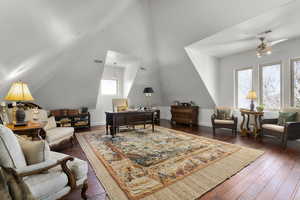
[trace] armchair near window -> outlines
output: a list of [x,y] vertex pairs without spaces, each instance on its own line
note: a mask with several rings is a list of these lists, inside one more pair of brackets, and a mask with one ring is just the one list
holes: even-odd
[[[46,141],[43,149],[44,155],[38,151],[38,156],[43,155],[44,161],[36,163],[29,163],[28,158],[24,156],[32,155],[37,151],[32,151],[28,154],[21,146],[22,141],[18,139],[16,135],[9,129],[2,125],[0,125],[0,167],[16,177],[18,183],[24,182],[32,196],[36,199],[43,200],[51,200],[60,199],[75,189],[82,188],[82,197],[86,199],[85,193],[87,189],[87,178],[88,166],[86,162],[60,153],[50,151]],[[22,191],[18,192],[22,194]]]
[[289,140],[295,140],[300,139],[300,109],[298,108],[285,108],[281,110],[284,112],[297,112],[297,117],[295,122],[287,122],[283,124],[285,125],[278,125],[278,118],[274,119],[263,119],[261,123],[262,125],[262,134],[261,132],[262,137],[271,137],[277,139],[281,144],[283,148],[286,148],[288,139]]
[[237,127],[238,119],[231,113],[233,113],[233,109],[229,107],[216,107],[215,112],[211,117],[211,119],[213,130],[213,135],[215,136],[217,127],[218,128],[224,128],[231,129],[232,131],[232,133],[235,137],[237,134]]

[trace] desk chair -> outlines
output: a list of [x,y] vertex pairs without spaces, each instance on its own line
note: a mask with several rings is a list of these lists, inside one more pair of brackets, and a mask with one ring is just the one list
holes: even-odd
[[123,98],[119,98],[117,99],[112,99],[112,104],[113,112],[117,112],[124,111],[128,110],[128,99]]

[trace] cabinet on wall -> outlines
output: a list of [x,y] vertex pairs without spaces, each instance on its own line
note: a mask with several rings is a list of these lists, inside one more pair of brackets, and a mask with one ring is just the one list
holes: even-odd
[[171,116],[172,114],[171,122],[174,123],[178,123],[187,124],[191,126],[196,125],[198,125],[198,119],[199,107],[197,106],[190,106],[172,105],[171,108]]

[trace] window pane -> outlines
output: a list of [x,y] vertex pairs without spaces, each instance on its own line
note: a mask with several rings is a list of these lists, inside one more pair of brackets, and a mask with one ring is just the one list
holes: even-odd
[[117,80],[101,80],[101,91],[103,95],[117,95]]
[[294,96],[293,98],[294,106],[299,107],[300,107],[300,60],[296,61],[294,61],[293,64],[293,76],[294,74],[293,80]]
[[263,66],[262,69],[262,101],[266,108],[271,109],[279,109],[281,106],[281,65],[279,64],[274,64],[276,65]]
[[252,69],[248,69],[244,70],[241,70],[237,71],[237,104],[238,108],[248,108],[249,106],[249,101],[246,97],[249,91],[252,90]]

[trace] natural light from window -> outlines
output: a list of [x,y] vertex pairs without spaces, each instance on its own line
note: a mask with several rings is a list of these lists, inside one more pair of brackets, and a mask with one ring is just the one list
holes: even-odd
[[293,90],[293,105],[296,107],[300,107],[300,60],[294,60],[292,64],[293,68],[292,67],[293,73],[293,84],[292,82]]
[[240,108],[248,108],[249,106],[249,101],[246,97],[249,91],[252,90],[252,69],[246,69],[242,70],[238,70],[237,73],[237,107]]
[[262,102],[265,106],[265,108],[270,109],[279,109],[281,106],[281,65],[279,64],[274,64],[272,65],[266,65],[261,67],[261,79],[262,83],[261,86],[262,98]]
[[116,80],[101,80],[101,91],[102,95],[117,95],[118,93],[118,81]]

